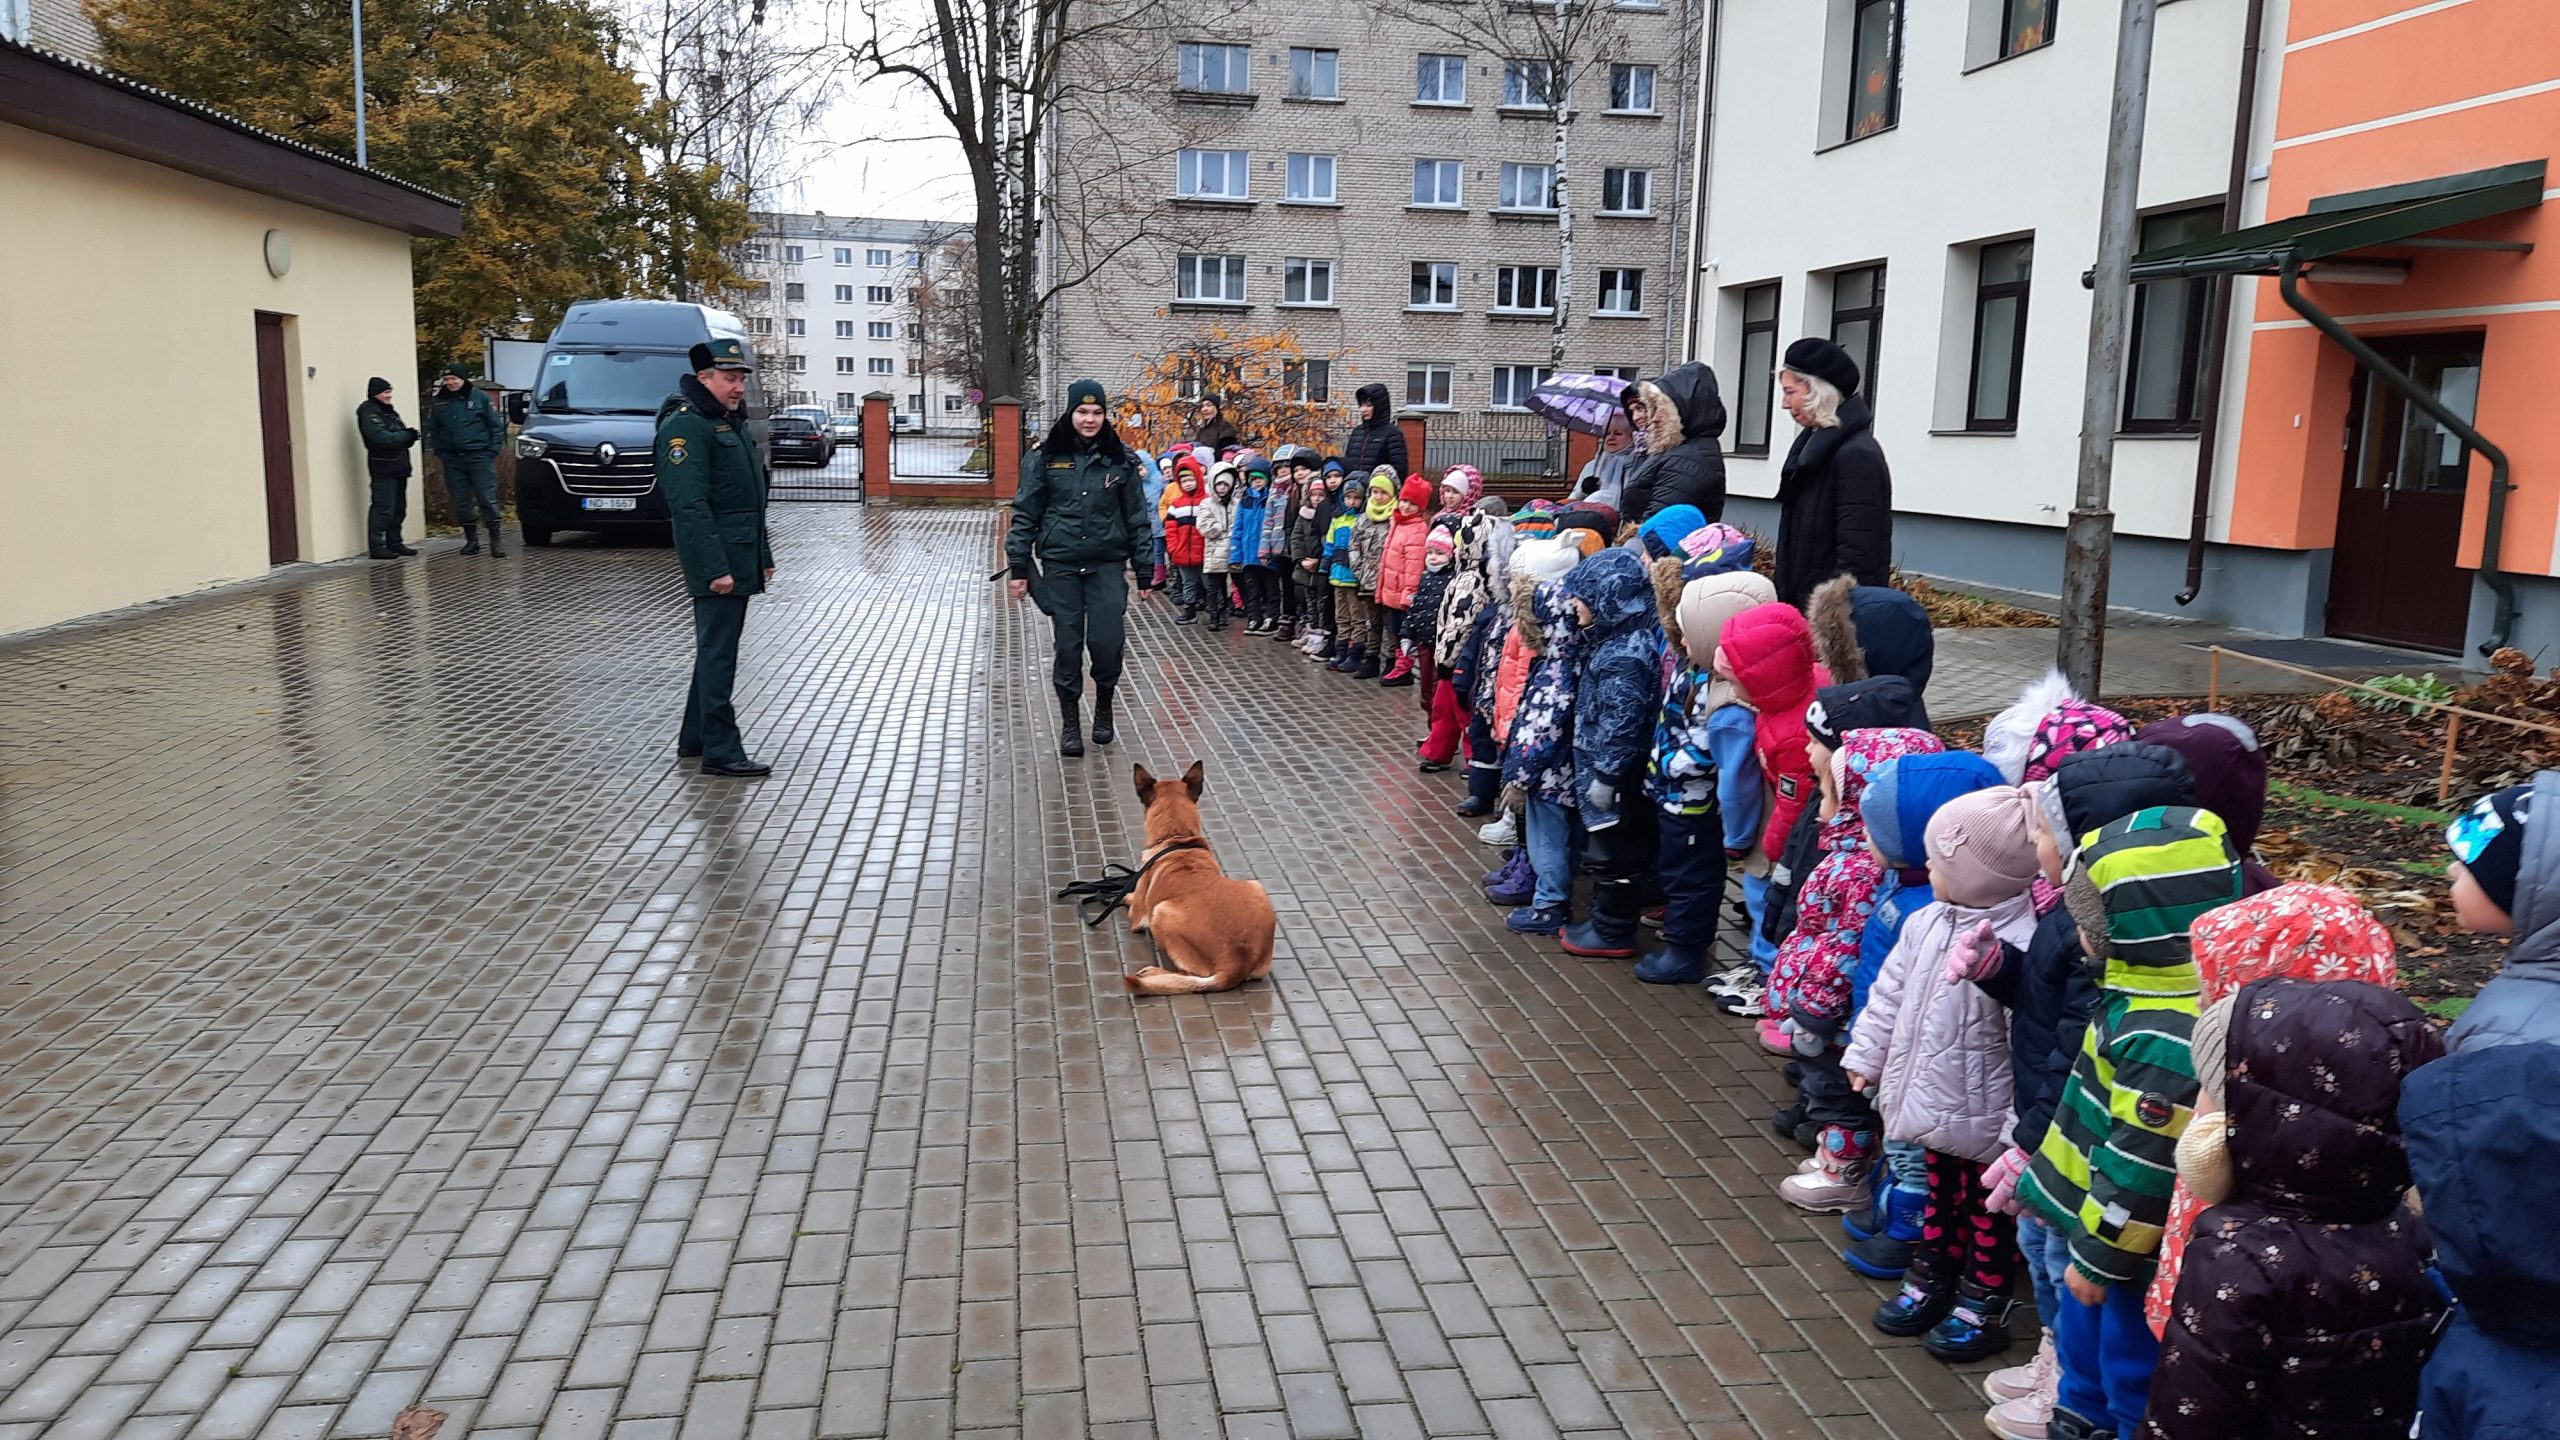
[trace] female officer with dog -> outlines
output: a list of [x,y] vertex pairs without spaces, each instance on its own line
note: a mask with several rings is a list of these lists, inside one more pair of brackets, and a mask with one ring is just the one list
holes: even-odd
[[1084,656],[1088,651],[1095,694],[1092,740],[1102,746],[1114,742],[1113,694],[1122,672],[1130,575],[1144,583],[1153,552],[1140,462],[1111,427],[1104,388],[1092,379],[1079,379],[1067,390],[1066,409],[1042,443],[1025,455],[1006,543],[1013,596],[1030,598],[1054,623],[1053,679],[1061,710],[1060,754],[1074,758],[1086,753],[1080,717]]

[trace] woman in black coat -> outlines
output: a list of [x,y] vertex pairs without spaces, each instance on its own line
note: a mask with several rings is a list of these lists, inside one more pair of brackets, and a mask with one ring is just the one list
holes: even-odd
[[1856,391],[1861,377],[1856,363],[1832,341],[1808,337],[1788,347],[1779,376],[1784,407],[1802,429],[1784,462],[1779,492],[1780,516],[1774,583],[1780,600],[1802,607],[1819,584],[1845,572],[1861,585],[1886,586],[1891,566],[1893,504],[1889,468],[1872,432],[1873,412]]
[[1367,485],[1367,477],[1380,463],[1391,465],[1399,478],[1411,471],[1405,436],[1394,420],[1388,388],[1382,383],[1372,383],[1360,387],[1356,394],[1359,416],[1346,441],[1342,457],[1347,477],[1346,487]]
[[1622,404],[1643,435],[1645,453],[1623,485],[1619,513],[1624,523],[1640,525],[1662,510],[1684,504],[1696,507],[1710,524],[1722,520],[1726,491],[1724,464],[1720,438],[1728,419],[1713,371],[1705,365],[1691,361],[1653,380],[1637,382],[1622,394]]

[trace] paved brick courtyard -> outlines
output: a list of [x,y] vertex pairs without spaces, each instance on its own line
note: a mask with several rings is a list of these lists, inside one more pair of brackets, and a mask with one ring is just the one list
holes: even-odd
[[[1865,1327],[1881,1289],[1839,1266],[1834,1221],[1797,1215],[1771,1193],[1797,1156],[1761,1128],[1780,1077],[1703,998],[1507,935],[1474,886],[1493,856],[1449,810],[1459,777],[1415,773],[1411,692],[1355,686],[1262,639],[1173,628],[1157,601],[1134,602],[1130,705],[1118,747],[1077,763],[1054,756],[1044,623],[992,586],[993,514],[791,505],[776,512],[781,576],[750,616],[740,709],[770,782],[707,781],[672,758],[689,639],[670,553],[642,544],[334,566],[0,646],[0,778],[0,1436],[383,1436],[412,1404],[448,1412],[441,1437],[1650,1435],[1846,1437],[1978,1435],[1978,1381]],[[1129,761],[1175,767],[1209,762],[1208,816],[1228,868],[1264,879],[1281,915],[1273,980],[1225,996],[1133,1001],[1118,977],[1148,958],[1118,918],[1089,933],[1048,892],[1136,848]]]

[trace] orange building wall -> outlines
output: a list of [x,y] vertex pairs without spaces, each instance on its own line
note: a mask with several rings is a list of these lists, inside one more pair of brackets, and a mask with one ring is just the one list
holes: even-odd
[[[2312,198],[2536,159],[2560,160],[2560,4],[2550,0],[2476,0],[2287,53],[2283,62],[2266,212],[2270,219],[2299,215]],[[2510,570],[2550,574],[2555,524],[2560,524],[2560,407],[2547,402],[2560,388],[2560,203],[2464,228],[2459,236],[2534,243],[2534,254],[2420,252],[2409,282],[2396,286],[2305,284],[2306,296],[2340,318],[2381,317],[2352,327],[2368,336],[2476,331],[2486,335],[2477,424],[2508,453],[2512,469],[2502,564]],[[2300,549],[2333,544],[2343,458],[2341,446],[2353,362],[2342,350],[2299,322],[2269,279],[2256,288],[2258,329],[2250,356],[2229,539],[2237,543]],[[2293,0],[2287,44],[2422,8],[2418,0]],[[2475,461],[2460,561],[2477,565],[2487,497],[2488,464]],[[2328,132],[2537,85],[2553,88],[2343,135]],[[2532,306],[2520,314],[2433,316],[2422,312]]]

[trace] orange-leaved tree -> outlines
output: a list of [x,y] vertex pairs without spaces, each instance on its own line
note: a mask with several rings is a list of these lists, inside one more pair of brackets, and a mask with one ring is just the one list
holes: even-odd
[[1290,333],[1237,334],[1217,325],[1148,356],[1127,400],[1144,417],[1143,441],[1158,453],[1193,436],[1199,395],[1217,395],[1223,413],[1251,446],[1267,454],[1282,444],[1296,444],[1328,453],[1339,449],[1349,422],[1347,406],[1332,398],[1297,398],[1311,394],[1306,361],[1313,360],[1330,370],[1341,362],[1338,355],[1307,356]]

